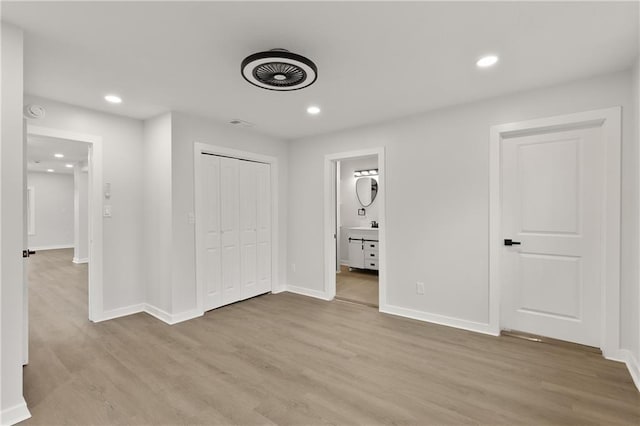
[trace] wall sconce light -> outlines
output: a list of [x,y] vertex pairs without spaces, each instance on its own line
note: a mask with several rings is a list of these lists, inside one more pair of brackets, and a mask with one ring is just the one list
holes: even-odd
[[378,174],[378,169],[367,169],[363,170],[358,170],[354,172],[354,177],[371,176],[377,176]]

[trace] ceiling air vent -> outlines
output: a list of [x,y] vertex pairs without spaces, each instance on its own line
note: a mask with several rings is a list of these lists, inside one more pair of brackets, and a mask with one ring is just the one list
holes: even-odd
[[309,86],[315,82],[317,78],[317,66],[310,60],[302,56],[288,51],[284,49],[273,49],[269,51],[256,53],[249,56],[242,61],[241,72],[244,78],[250,83],[254,85],[268,90],[285,91],[298,90]]

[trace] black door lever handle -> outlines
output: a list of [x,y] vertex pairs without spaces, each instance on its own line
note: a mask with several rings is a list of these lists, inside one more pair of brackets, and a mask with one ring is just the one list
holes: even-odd
[[504,245],[507,246],[517,245],[521,245],[521,242],[515,241],[514,241],[511,239],[504,239]]

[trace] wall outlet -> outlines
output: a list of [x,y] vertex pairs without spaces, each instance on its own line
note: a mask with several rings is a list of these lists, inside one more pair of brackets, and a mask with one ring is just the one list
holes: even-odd
[[195,224],[195,214],[193,213],[188,213],[187,216],[187,223],[190,224]]
[[416,285],[416,293],[419,295],[424,295],[425,293],[425,286],[423,282],[417,282]]
[[292,272],[296,272],[296,265],[297,264],[293,263],[291,265],[291,270]]

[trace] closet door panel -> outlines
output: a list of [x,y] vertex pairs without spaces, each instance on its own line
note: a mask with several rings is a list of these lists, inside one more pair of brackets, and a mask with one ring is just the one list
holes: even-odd
[[205,294],[204,309],[209,310],[217,307],[222,304],[221,295],[221,259],[220,218],[220,161],[219,157],[207,155],[203,155],[202,159],[203,169],[203,174],[202,197],[204,209],[204,218],[203,222],[205,235],[203,248],[204,252],[202,257],[204,260],[204,288]]
[[269,164],[256,163],[257,179],[257,278],[257,285],[259,293],[263,293],[271,291],[272,287],[271,276],[271,250],[272,246],[271,231],[271,173]]
[[258,193],[257,182],[258,178],[257,169],[257,163],[245,161],[239,161],[239,172],[240,220],[240,236],[241,254],[240,258],[241,282],[241,298],[246,299],[260,294],[257,287],[257,205]]
[[222,286],[222,304],[232,303],[241,299],[240,270],[240,243],[239,220],[239,160],[227,158],[220,158],[220,191],[221,213],[220,217],[221,229],[221,264]]

